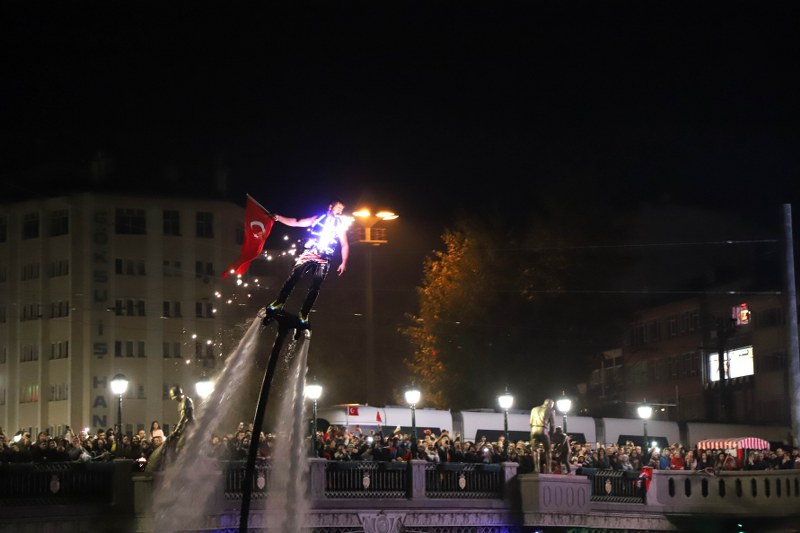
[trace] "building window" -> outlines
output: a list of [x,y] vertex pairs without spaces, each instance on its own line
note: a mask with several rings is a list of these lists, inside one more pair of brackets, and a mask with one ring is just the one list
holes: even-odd
[[199,278],[207,276],[210,277],[215,277],[213,262],[208,262],[196,261],[195,266],[195,272],[196,278]]
[[164,301],[162,304],[162,318],[182,318],[181,307],[180,302],[174,302]]
[[30,280],[39,279],[40,275],[40,267],[39,263],[31,263],[22,265],[21,274],[21,281],[25,281]]
[[632,346],[642,346],[645,342],[645,325],[642,323],[638,323],[633,326],[632,337]]
[[52,278],[53,277],[65,276],[69,274],[69,259],[63,259],[61,260],[56,260],[49,262],[48,267],[48,277]]
[[42,318],[41,309],[40,304],[23,304],[22,309],[22,313],[19,320],[24,321],[33,320]]
[[54,236],[67,235],[69,232],[69,217],[68,210],[65,209],[61,210],[57,210],[50,213],[50,236]]
[[686,312],[681,314],[679,325],[679,333],[684,334],[690,331],[689,329],[690,319],[690,313]]
[[180,236],[180,212],[176,210],[163,210],[163,234],[169,236]]
[[146,316],[145,309],[145,304],[144,300],[135,300],[129,299],[125,300],[117,299],[115,303],[114,311],[117,316]]
[[7,281],[7,277],[8,273],[7,267],[3,266],[0,266],[0,283],[5,282]]
[[144,209],[121,208],[117,208],[115,216],[115,230],[116,234],[138,235],[142,235],[146,234],[146,219]]
[[137,341],[136,348],[137,346],[137,357],[141,358],[145,358],[146,357],[145,346],[145,342],[143,341]]
[[70,307],[69,305],[69,301],[59,301],[57,302],[52,302],[50,309],[50,318],[60,318],[69,316]]
[[20,354],[20,362],[31,362],[39,360],[39,350],[38,346],[34,345],[23,345]]
[[783,309],[779,308],[772,308],[753,314],[756,327],[761,328],[781,326],[785,326],[786,322],[785,315]]
[[163,275],[166,277],[179,277],[182,275],[181,268],[182,268],[181,261],[177,261],[163,260]]
[[198,212],[196,215],[196,237],[201,238],[213,238],[214,235],[213,230],[213,213],[209,212]]
[[668,337],[678,337],[678,326],[679,318],[677,315],[673,315],[668,318]]
[[0,217],[0,243],[8,241],[7,240],[7,218],[5,217]]
[[146,268],[144,260],[115,258],[115,273],[119,275],[138,275],[142,276],[146,275]]
[[647,326],[646,337],[647,342],[652,343],[661,341],[661,333],[660,322],[656,320],[648,322]]
[[6,323],[7,321],[7,314],[6,305],[4,304],[0,304],[0,323]]
[[19,403],[37,403],[39,400],[39,384],[34,384],[20,387],[20,398]]
[[22,237],[23,240],[37,238],[39,237],[39,213],[28,213],[23,216]]
[[698,310],[695,310],[690,313],[689,331],[693,332],[700,330],[700,319]]
[[181,358],[181,342],[163,342],[162,347],[162,354],[165,359],[172,358]]

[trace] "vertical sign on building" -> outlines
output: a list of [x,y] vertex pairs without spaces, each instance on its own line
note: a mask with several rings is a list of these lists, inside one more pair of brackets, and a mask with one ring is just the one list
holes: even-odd
[[[102,311],[94,316],[103,316],[109,305],[109,275],[110,261],[109,256],[110,224],[108,211],[99,210],[94,212],[92,234],[92,284],[91,288],[92,300],[92,309]],[[104,395],[108,388],[107,377],[94,375],[92,381],[92,386],[94,398],[91,409],[92,426],[96,427],[107,427],[107,412],[108,406]],[[105,330],[102,317],[97,322],[97,328],[94,334],[92,347],[94,359],[103,359],[108,353],[108,341],[105,336]],[[95,372],[97,367],[92,365]]]

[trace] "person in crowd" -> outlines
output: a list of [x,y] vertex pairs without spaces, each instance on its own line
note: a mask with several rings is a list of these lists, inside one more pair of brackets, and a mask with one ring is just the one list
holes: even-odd
[[554,432],[552,441],[553,453],[553,457],[558,464],[561,465],[561,470],[565,473],[570,473],[570,462],[571,442],[568,434],[564,433],[562,426],[556,426]]
[[718,472],[721,471],[729,471],[737,469],[736,460],[732,455],[724,450],[719,452],[717,456],[715,461],[714,470]]
[[744,466],[744,470],[765,470],[766,466],[764,462],[759,459],[759,450],[751,450],[747,455]]
[[684,470],[695,471],[697,470],[697,464],[698,462],[694,450],[688,450],[684,458]]
[[668,470],[685,470],[686,463],[685,462],[685,458],[682,456],[680,448],[674,447],[671,450],[671,455]]
[[629,455],[629,460],[632,466],[632,469],[636,471],[640,471],[642,467],[642,459],[640,451],[641,448],[637,446],[632,449]]
[[153,420],[151,423],[149,432],[150,438],[151,439],[152,439],[154,430],[163,430],[158,420]]
[[94,448],[92,455],[92,461],[112,461],[114,457],[112,453],[108,450],[106,440],[103,438],[99,438],[95,441]]
[[660,452],[654,449],[651,453],[649,462],[647,466],[655,470],[661,470],[661,456]]
[[83,453],[88,453],[83,446],[79,436],[73,436],[70,447],[67,453],[67,460],[75,462],[80,460]]
[[785,450],[780,447],[775,450],[775,457],[772,464],[772,469],[794,469],[794,462],[790,455],[786,454]]
[[611,465],[609,461],[606,448],[600,447],[596,452],[596,458],[592,462],[592,467],[599,469],[609,469]]
[[713,468],[713,460],[711,459],[707,450],[700,449],[698,452],[698,457],[697,461],[696,470],[704,470],[708,468]]

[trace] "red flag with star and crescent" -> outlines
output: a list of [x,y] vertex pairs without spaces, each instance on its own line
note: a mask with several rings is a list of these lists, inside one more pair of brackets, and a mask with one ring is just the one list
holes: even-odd
[[244,229],[244,240],[238,260],[222,273],[222,279],[226,278],[230,274],[242,275],[246,272],[250,263],[261,254],[266,240],[270,233],[274,223],[274,218],[269,212],[249,195],[247,195]]

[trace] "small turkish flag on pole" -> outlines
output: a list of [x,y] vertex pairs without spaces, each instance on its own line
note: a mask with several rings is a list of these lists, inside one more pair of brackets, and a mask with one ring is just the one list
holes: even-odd
[[348,415],[353,416],[358,416],[359,414],[358,407],[356,406],[349,406],[348,409]]
[[378,422],[382,422],[382,418],[381,417],[380,411],[376,411],[376,421]]
[[222,273],[222,278],[225,279],[231,273],[238,275],[244,274],[252,261],[259,256],[274,224],[274,217],[248,194],[245,214],[244,235],[244,240],[238,260],[232,264],[227,270]]

